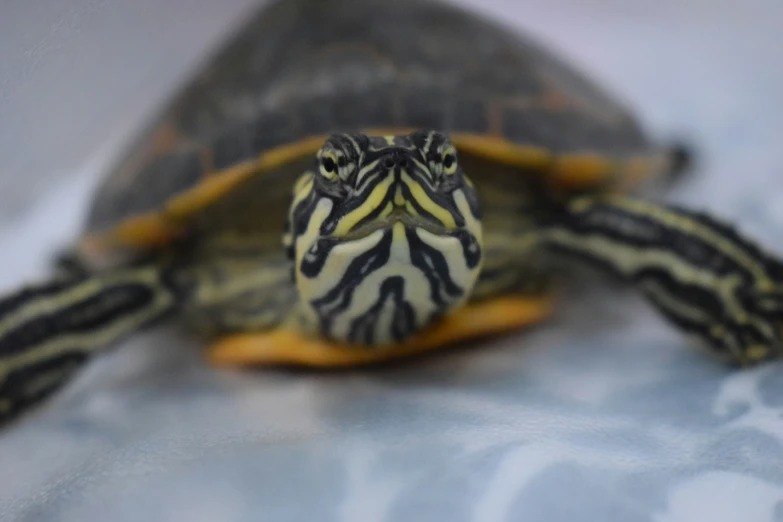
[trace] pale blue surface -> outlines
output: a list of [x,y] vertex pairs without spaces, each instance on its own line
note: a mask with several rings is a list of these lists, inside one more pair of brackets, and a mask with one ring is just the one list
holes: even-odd
[[[241,374],[211,371],[200,362],[198,348],[163,330],[140,337],[90,367],[81,378],[54,402],[0,436],[0,521],[105,521],[460,520],[720,522],[763,522],[783,519],[783,363],[743,372],[730,372],[691,347],[632,294],[588,283],[548,326],[469,350],[390,370],[321,376],[264,372]],[[783,242],[783,72],[778,43],[783,25],[783,5],[776,1],[671,1],[661,2],[591,0],[519,3],[497,0],[486,9],[532,29],[582,59],[635,105],[657,131],[686,131],[697,140],[703,155],[700,174],[673,197],[739,220],[744,228],[778,246]],[[45,254],[74,230],[94,172],[87,172],[59,194],[49,196],[3,234],[4,287],[44,269]],[[105,162],[97,156],[84,171],[99,169]]]

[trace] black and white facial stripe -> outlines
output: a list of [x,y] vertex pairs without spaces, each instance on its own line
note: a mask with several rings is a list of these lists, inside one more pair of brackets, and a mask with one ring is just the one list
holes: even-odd
[[372,137],[356,134],[337,135],[330,138],[318,154],[314,169],[296,183],[284,240],[295,265],[295,278],[304,313],[321,335],[341,342],[370,345],[402,342],[439,317],[463,303],[470,294],[481,266],[482,246],[481,213],[477,196],[458,165],[456,151],[444,135],[433,132],[419,132],[407,136]]

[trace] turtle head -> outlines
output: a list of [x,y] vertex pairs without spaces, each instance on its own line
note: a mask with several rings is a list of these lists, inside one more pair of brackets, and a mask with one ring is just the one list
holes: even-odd
[[309,318],[319,334],[338,341],[356,344],[385,344],[403,341],[439,317],[465,302],[471,293],[480,269],[482,258],[481,210],[475,190],[460,167],[456,150],[444,134],[422,130],[408,135],[375,137],[358,134],[338,134],[329,137],[316,156],[313,168],[296,183],[289,213],[285,242],[293,263],[296,283],[305,317]]

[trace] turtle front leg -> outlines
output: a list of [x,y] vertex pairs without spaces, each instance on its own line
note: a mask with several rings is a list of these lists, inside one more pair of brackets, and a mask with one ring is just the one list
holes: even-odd
[[130,335],[176,313],[188,289],[179,285],[166,267],[155,265],[122,268],[88,277],[74,277],[28,285],[0,298],[0,426],[10,421],[56,393],[68,383],[91,357],[109,349]]
[[674,325],[704,341],[717,352],[742,365],[757,363],[779,355],[781,351],[783,316],[783,264],[733,228],[706,214],[671,205],[659,205],[624,196],[578,198],[560,210],[552,221],[545,224],[541,239],[549,250],[598,265],[632,283]]

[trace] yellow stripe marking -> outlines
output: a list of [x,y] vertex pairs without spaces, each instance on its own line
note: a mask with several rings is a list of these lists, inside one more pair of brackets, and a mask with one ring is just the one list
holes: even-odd
[[391,215],[394,210],[394,204],[390,203],[388,203],[386,207],[381,213],[378,218],[385,218]]
[[[720,250],[728,257],[732,259],[751,273],[758,285],[759,290],[770,291],[775,288],[774,282],[770,280],[764,267],[756,262],[754,258],[741,249],[736,247],[731,241],[720,234],[716,234],[709,228],[691,220],[685,220],[680,216],[661,207],[640,201],[621,198],[607,197],[602,200],[627,210],[632,214],[648,216],[653,220],[680,231],[697,237],[707,244]],[[573,210],[582,211],[596,202],[587,198],[573,202]]]
[[392,229],[392,238],[393,242],[397,243],[406,242],[405,227],[401,222],[394,222]]
[[[136,328],[172,305],[174,298],[168,291],[161,290],[147,307],[133,314],[120,318],[101,328],[90,332],[82,332],[58,336],[19,353],[0,358],[0,381],[14,370],[52,358],[65,351],[80,351],[85,352],[108,345],[124,332],[132,332]],[[146,284],[153,288],[160,287],[156,269],[146,269],[118,275],[107,279],[88,281],[59,295],[42,297],[22,307],[0,321],[0,338],[27,321],[58,311],[68,313],[68,307],[73,303],[82,301],[87,297],[98,294],[107,287],[125,282]],[[76,342],[85,348],[75,350]]]
[[301,176],[296,183],[293,188],[292,192],[295,197],[294,204],[299,202],[306,197],[312,187],[313,181],[313,176],[310,172],[306,174]]
[[708,269],[682,262],[680,257],[668,251],[656,248],[648,248],[640,252],[633,247],[599,236],[584,238],[576,236],[564,230],[555,230],[550,233],[557,243],[567,245],[575,250],[595,253],[599,259],[611,259],[611,264],[624,275],[634,274],[643,268],[658,267],[682,283],[701,287],[711,293],[719,293],[721,301],[739,323],[752,324],[773,338],[774,333],[768,324],[753,317],[749,317],[741,305],[734,297],[735,290],[741,283],[740,278],[734,273],[721,278]]
[[456,223],[452,214],[434,202],[421,187],[419,183],[412,179],[407,173],[402,173],[402,181],[408,186],[412,196],[419,205],[426,211],[437,219],[447,230],[452,230],[456,228]]
[[374,187],[372,191],[361,205],[343,217],[338,224],[333,234],[336,237],[342,237],[346,235],[364,218],[380,206],[388,191],[390,186],[393,182],[392,176],[387,176],[384,180]]
[[395,189],[394,204],[400,207],[402,207],[406,205],[406,201],[404,197],[402,192],[402,188],[399,186]]
[[61,293],[34,300],[2,318],[0,322],[0,338],[7,332],[32,319],[67,308],[69,304],[80,301],[91,295],[97,295],[105,287],[125,281],[132,283],[143,283],[157,287],[159,274],[156,268],[131,273],[130,277],[126,274],[121,274],[108,280],[104,279],[89,280]]

